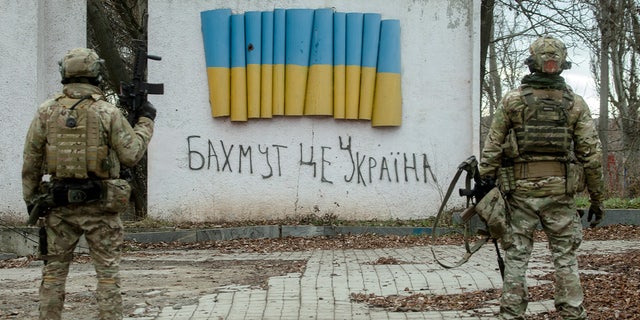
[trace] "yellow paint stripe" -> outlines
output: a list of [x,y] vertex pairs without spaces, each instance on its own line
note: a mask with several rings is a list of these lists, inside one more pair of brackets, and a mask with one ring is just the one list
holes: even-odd
[[378,73],[376,77],[376,90],[374,98],[372,121],[372,126],[400,126],[402,121],[402,107],[401,84],[401,78],[400,74],[394,73]]
[[231,68],[231,121],[247,121],[247,98],[246,75],[246,68]]
[[285,68],[286,73],[285,78],[286,91],[285,94],[285,115],[290,116],[296,116],[303,115],[305,94],[306,94],[306,86],[308,71],[308,67],[304,66],[288,64]]
[[375,91],[376,67],[362,67],[361,72],[360,92],[359,109],[359,119],[371,120],[373,105],[373,100]]
[[209,67],[207,70],[209,93],[210,97],[211,113],[213,117],[230,116],[230,72],[229,68],[215,67]]
[[273,79],[273,64],[261,65],[261,79],[260,112],[261,110],[260,117],[263,118],[271,118],[273,113],[272,107],[273,105]]
[[261,65],[257,64],[249,64],[246,69],[247,73],[247,114],[248,118],[259,118],[261,106],[260,107],[261,73]]
[[346,75],[346,68],[343,64],[338,66],[334,66],[334,72],[333,79],[334,77],[333,87],[334,111],[333,110],[334,118],[339,119],[345,119],[345,109]]
[[360,78],[361,66],[346,66],[346,85],[345,108],[345,119],[358,119],[359,98],[360,92]]
[[307,85],[307,89],[304,108],[304,115],[333,115],[333,65],[321,65],[317,64],[310,67]]
[[273,68],[273,96],[272,115],[284,115],[285,111],[285,68],[284,64],[276,64]]

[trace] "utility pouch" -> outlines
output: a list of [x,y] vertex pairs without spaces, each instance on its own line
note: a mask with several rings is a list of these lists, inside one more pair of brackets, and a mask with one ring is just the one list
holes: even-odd
[[517,157],[520,155],[517,142],[517,137],[514,129],[512,127],[505,138],[505,142],[502,145],[503,155],[508,158],[512,158],[512,159]]
[[507,205],[503,195],[498,188],[494,188],[474,206],[476,211],[483,221],[487,224],[489,233],[493,238],[502,240],[502,238],[510,234],[510,228],[508,218]]
[[103,196],[101,202],[103,209],[108,212],[117,213],[123,212],[127,209],[132,189],[128,182],[123,179],[109,179],[107,180],[102,180],[103,192]]
[[101,198],[102,190],[102,186],[98,181],[90,180],[83,180],[66,179],[58,181],[54,181],[48,191],[52,194],[53,200],[56,206],[63,206],[71,204],[81,204],[90,203],[98,200]]
[[566,163],[566,170],[567,173],[566,178],[566,194],[573,194],[584,191],[586,185],[583,165],[580,163]]

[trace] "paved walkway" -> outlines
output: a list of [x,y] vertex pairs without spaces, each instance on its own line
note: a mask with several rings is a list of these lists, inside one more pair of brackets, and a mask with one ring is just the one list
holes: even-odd
[[[201,296],[196,305],[164,308],[157,317],[145,319],[170,320],[188,320],[209,319],[213,320],[260,319],[292,320],[297,319],[442,319],[494,319],[499,307],[498,301],[489,301],[483,309],[461,311],[394,312],[368,306],[351,300],[350,293],[364,293],[382,296],[397,295],[409,295],[413,293],[442,294],[454,294],[471,291],[501,288],[502,281],[496,266],[496,255],[492,245],[485,245],[469,262],[456,269],[444,269],[435,263],[428,247],[362,250],[318,250],[306,252],[286,252],[267,254],[236,254],[222,255],[220,259],[232,260],[257,259],[308,260],[304,274],[295,273],[270,278],[267,289],[243,286],[220,287],[218,293]],[[638,248],[640,241],[594,241],[582,243],[581,252],[613,253]],[[546,243],[537,243],[530,264],[530,276],[547,273],[552,271]],[[535,314],[553,310],[553,301],[531,302],[527,313]],[[437,250],[439,258],[453,251],[460,252],[460,247],[439,246]],[[377,264],[378,258],[391,258],[399,260],[399,264]],[[538,285],[543,283],[530,277],[529,286]]]

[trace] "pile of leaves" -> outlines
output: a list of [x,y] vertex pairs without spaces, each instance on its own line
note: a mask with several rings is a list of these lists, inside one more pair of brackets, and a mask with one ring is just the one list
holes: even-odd
[[[585,296],[584,304],[591,320],[628,319],[638,319],[640,311],[640,249],[618,254],[597,255],[593,254],[579,256],[579,263],[582,269],[601,271],[597,273],[581,274],[581,280]],[[397,312],[447,310],[468,310],[476,312],[490,304],[497,305],[502,290],[492,289],[452,295],[439,295],[420,293],[413,293],[407,288],[408,295],[378,296],[374,294],[358,293],[351,293],[351,300],[364,303],[370,306]],[[553,284],[529,287],[529,301],[541,301],[553,299],[554,288]],[[560,315],[555,311],[526,317],[528,319],[557,319]],[[551,273],[536,278],[553,281],[555,275]]]
[[358,293],[351,293],[351,300],[365,303],[372,307],[383,308],[390,311],[403,312],[408,312],[456,310],[472,310],[486,307],[486,303],[499,297],[500,291],[495,289],[481,291],[477,291],[454,295],[440,295],[420,293],[412,293],[407,287],[405,290],[410,294],[406,296],[402,295],[378,296],[374,294]]
[[[225,253],[250,252],[262,253],[332,249],[364,249],[387,248],[449,244],[462,244],[463,240],[462,235],[450,235],[433,238],[429,236],[407,236],[360,234],[326,237],[298,238],[291,237],[268,239],[242,239],[223,241],[210,241],[186,243],[178,242],[140,243],[132,241],[125,241],[125,254],[152,254],[156,250],[218,250]],[[640,249],[623,253],[611,254],[588,254],[579,256],[580,269],[600,271],[580,274],[585,295],[585,304],[591,320],[610,319],[639,319],[640,312]],[[497,305],[502,290],[495,289],[452,295],[433,295],[412,292],[406,288],[407,295],[379,296],[362,293],[352,293],[351,299],[371,306],[399,312],[438,310],[469,310],[474,313],[490,304]],[[640,240],[640,226],[615,225],[584,230],[584,240]],[[530,301],[552,300],[554,291],[552,283],[529,288]],[[32,261],[32,256],[0,261],[0,268],[25,267]],[[406,262],[390,257],[381,257],[371,264],[402,264]],[[554,311],[526,319],[555,319],[560,316]],[[545,233],[538,231],[534,239],[538,242],[546,241]],[[73,260],[79,263],[88,263],[87,257],[79,256]],[[553,273],[541,277],[547,280],[553,280]]]
[[[592,254],[582,255],[578,257],[581,270],[599,271],[580,274],[585,297],[584,304],[591,320],[626,319],[640,319],[640,253],[640,249],[616,254]],[[378,296],[374,294],[358,293],[352,293],[350,298],[354,301],[364,303],[370,306],[396,312],[446,310],[465,310],[475,313],[491,304],[497,307],[502,290],[491,289],[452,295],[437,295],[421,293],[413,293],[407,288],[407,295]],[[640,228],[635,226],[609,226],[601,228],[586,229],[584,233],[585,240],[636,240],[640,238]],[[552,283],[529,288],[529,301],[538,301],[553,300],[554,287]],[[525,319],[559,319],[559,314],[555,311],[529,316]],[[543,280],[553,281],[555,276],[553,272],[536,278]],[[546,236],[541,232],[536,232],[536,241],[546,241]],[[387,260],[375,262],[384,264]]]
[[[581,278],[585,296],[585,304],[591,320],[610,319],[633,319],[640,314],[640,303],[637,302],[640,294],[640,250],[625,253],[600,255],[594,254],[578,256],[581,269],[595,270],[603,272],[598,274],[582,274]],[[434,238],[427,236],[407,236],[359,234],[328,237],[298,238],[290,237],[270,239],[241,239],[226,241],[212,241],[192,243],[159,243],[151,244],[127,242],[129,250],[169,249],[215,249],[224,252],[254,252],[267,253],[281,251],[300,251],[330,249],[365,249],[452,244],[462,244],[464,240],[461,235],[447,235]],[[495,289],[471,292],[454,295],[431,295],[423,293],[414,293],[407,288],[407,295],[378,296],[364,293],[352,293],[351,299],[371,306],[399,312],[438,310],[468,310],[476,312],[490,304],[497,305],[502,291]],[[584,229],[584,241],[604,240],[640,240],[640,226],[615,225]],[[552,300],[554,291],[553,283],[529,288],[530,301]],[[401,264],[405,262],[389,257],[381,257],[371,264]],[[549,313],[530,316],[526,319],[555,319],[560,316],[554,311]],[[540,242],[548,241],[544,232],[538,231],[535,235],[535,241]],[[553,280],[553,273],[543,276],[548,280]]]
[[[329,249],[359,249],[396,248],[416,246],[455,244],[462,244],[464,240],[462,235],[458,234],[443,235],[434,238],[430,236],[408,236],[365,234],[344,234],[333,236],[301,237],[290,237],[259,239],[243,239],[212,241],[190,242],[166,242],[144,243],[129,241],[125,241],[125,251],[134,251],[159,249],[163,250],[170,249],[215,249],[226,253],[241,252],[250,252],[261,253],[301,251]],[[614,225],[595,228],[584,229],[584,240],[609,240],[640,239],[640,226]],[[538,230],[535,234],[535,241],[542,242],[547,240],[545,234]],[[475,242],[478,239],[470,239]]]

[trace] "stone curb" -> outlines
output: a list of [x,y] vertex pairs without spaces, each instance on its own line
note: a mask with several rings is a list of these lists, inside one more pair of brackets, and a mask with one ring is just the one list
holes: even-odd
[[[176,230],[169,228],[157,231],[142,231],[130,230],[125,232],[125,240],[147,243],[162,242],[186,242],[268,238],[295,237],[333,236],[343,234],[363,234],[368,233],[372,234],[405,236],[410,235],[432,235],[432,227],[399,227],[365,226],[322,226],[300,225],[296,226],[284,225],[267,225],[265,226],[256,226],[184,230]],[[8,257],[34,255],[38,249],[38,227],[17,227],[15,228],[0,228],[0,259]],[[631,225],[640,225],[640,210],[614,209],[608,209],[601,226],[618,224]],[[86,251],[87,245],[82,238],[77,251]],[[460,232],[458,228],[448,229],[443,228],[439,233]],[[586,213],[583,219],[583,226],[588,226]]]
[[[225,228],[185,230],[175,230],[143,232],[134,232],[125,234],[125,240],[135,241],[144,243],[163,242],[188,242],[245,239],[296,237],[334,236],[342,234],[363,234],[367,233],[387,235],[397,235],[401,236],[412,235],[432,235],[432,228],[428,227],[382,227],[360,226],[322,226],[300,225],[296,226],[284,225],[271,225],[269,226],[256,226]],[[457,230],[443,229],[442,232],[451,231],[456,232]]]

